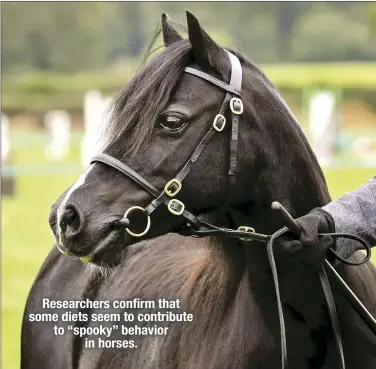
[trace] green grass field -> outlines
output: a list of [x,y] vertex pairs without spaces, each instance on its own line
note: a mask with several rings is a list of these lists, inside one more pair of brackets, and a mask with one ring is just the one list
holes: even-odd
[[[2,368],[7,369],[19,369],[20,333],[21,321],[27,295],[32,283],[41,264],[54,241],[48,225],[48,214],[51,205],[57,198],[77,177],[76,175],[57,174],[49,175],[30,175],[26,174],[17,177],[17,195],[12,198],[3,198],[2,225],[2,330]],[[375,169],[355,169],[351,170],[327,170],[326,174],[330,190],[333,198],[337,198],[346,192],[355,189],[375,174]],[[21,164],[44,163],[42,145],[24,146],[19,145],[15,151],[15,163]],[[77,162],[78,154],[78,144],[72,148],[71,156],[63,163],[70,163]]]

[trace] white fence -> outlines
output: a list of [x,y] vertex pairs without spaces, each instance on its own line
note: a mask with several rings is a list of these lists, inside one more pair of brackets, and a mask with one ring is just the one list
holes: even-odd
[[58,161],[62,160],[68,156],[69,152],[71,133],[71,118],[68,112],[62,111],[49,111],[45,116],[44,122],[48,132],[49,132],[51,138],[45,150],[45,156],[47,160]]
[[7,162],[9,157],[10,148],[9,131],[9,119],[5,114],[1,113],[1,154],[2,162],[3,164]]
[[321,165],[325,165],[329,164],[333,154],[338,125],[338,115],[336,112],[336,98],[334,94],[328,91],[320,91],[313,94],[310,99],[309,112],[309,130],[312,147]]
[[84,168],[87,168],[90,164],[90,159],[102,149],[102,142],[101,138],[104,131],[110,111],[112,97],[104,97],[98,90],[92,90],[87,92],[84,98],[84,137],[81,146],[81,163]]

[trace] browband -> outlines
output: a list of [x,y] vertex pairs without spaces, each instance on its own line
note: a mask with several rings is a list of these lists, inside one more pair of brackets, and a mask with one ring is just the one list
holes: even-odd
[[232,85],[230,85],[208,74],[197,69],[196,69],[189,67],[185,67],[184,70],[185,72],[199,77],[217,86],[226,91],[236,95],[240,97],[241,92],[240,89]]

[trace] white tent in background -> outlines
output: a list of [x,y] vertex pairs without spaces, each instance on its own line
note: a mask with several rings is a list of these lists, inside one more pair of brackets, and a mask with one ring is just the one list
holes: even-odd
[[45,155],[46,159],[50,160],[57,161],[64,159],[69,153],[70,142],[71,132],[71,118],[68,112],[63,111],[59,111],[51,111],[46,114],[44,119],[45,125],[49,133],[51,138],[45,149]]
[[107,123],[107,119],[109,115],[109,111],[113,97],[103,97],[99,91],[95,90],[90,90],[85,94],[83,112],[84,110],[84,128],[85,132],[81,147],[81,163],[84,168],[87,168],[90,164],[92,157],[101,151],[101,136]]
[[336,130],[336,98],[334,94],[328,91],[320,91],[315,93],[311,96],[309,110],[309,129],[311,140],[311,144],[320,164],[325,165],[329,163],[331,159],[335,142]]
[[3,164],[8,161],[10,149],[9,130],[9,119],[5,114],[1,113],[1,150],[2,164]]

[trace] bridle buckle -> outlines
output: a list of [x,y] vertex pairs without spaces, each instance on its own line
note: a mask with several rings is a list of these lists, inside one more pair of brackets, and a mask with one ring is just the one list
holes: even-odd
[[[177,179],[175,178],[171,180],[165,185],[164,190],[165,194],[169,196],[169,197],[173,197],[177,195],[181,189],[182,187],[182,183]],[[176,189],[174,189],[174,184],[176,187]]]
[[237,115],[239,115],[243,113],[244,107],[241,99],[236,97],[232,97],[230,101],[230,108],[233,113]]
[[[255,229],[253,227],[245,226],[240,226],[238,229],[238,231],[241,231],[251,233],[255,233]],[[252,241],[252,239],[244,238],[239,238],[240,240],[248,242]]]
[[215,118],[214,119],[213,123],[213,127],[216,131],[221,132],[224,128],[226,124],[226,118],[221,114],[217,114]]
[[[170,200],[167,206],[168,209],[170,213],[171,213],[178,216],[182,214],[183,213],[185,209],[185,205],[179,200],[175,199],[171,199],[173,200]],[[177,210],[176,208],[177,206]]]

